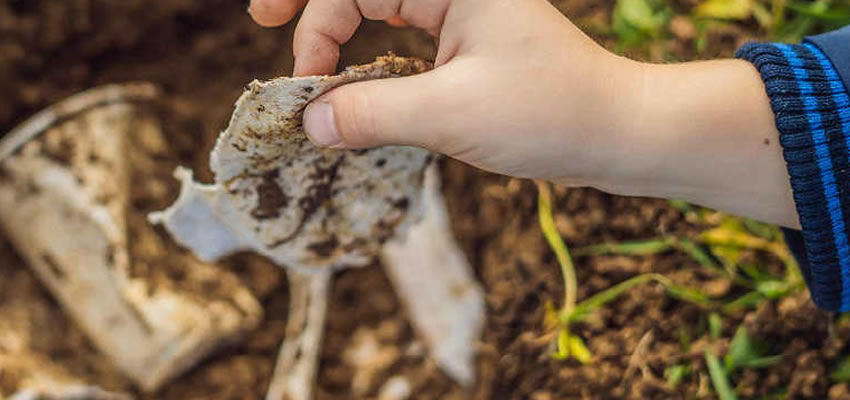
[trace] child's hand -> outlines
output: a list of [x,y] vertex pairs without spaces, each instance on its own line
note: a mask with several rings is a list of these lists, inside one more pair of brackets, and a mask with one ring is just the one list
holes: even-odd
[[[586,178],[616,167],[609,142],[632,117],[619,115],[633,113],[631,95],[639,91],[640,65],[614,56],[600,48],[544,0],[311,0],[306,6],[295,34],[295,73],[299,75],[332,73],[337,63],[340,44],[350,39],[362,17],[381,20],[400,14],[404,20],[440,38],[435,70],[418,76],[353,84],[336,89],[307,107],[304,126],[314,142],[325,146],[364,147],[386,144],[406,144],[426,147],[488,170],[518,176],[587,182]],[[300,0],[253,0],[251,11],[256,20],[268,25],[284,23],[304,2]]]
[[676,198],[792,227],[798,224],[770,105],[757,72],[748,62],[731,60],[670,66],[641,64],[610,54],[588,38],[545,0],[256,0],[252,0],[251,13],[259,23],[269,26],[286,23],[307,2],[295,34],[295,75],[332,73],[339,57],[339,46],[351,37],[363,18],[382,20],[397,16],[437,37],[439,45],[435,70],[417,76],[357,83],[336,88],[307,107],[304,126],[314,144],[351,149],[389,144],[416,145],[440,152],[487,170],[515,176],[547,179],[577,186],[593,186],[618,194]]

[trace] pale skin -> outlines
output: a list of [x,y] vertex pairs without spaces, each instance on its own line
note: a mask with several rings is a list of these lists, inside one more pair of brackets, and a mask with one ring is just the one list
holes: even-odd
[[333,74],[339,57],[339,46],[349,40],[363,19],[404,21],[433,35],[439,43],[434,70],[417,76],[351,84],[335,89],[309,105],[304,116],[305,131],[316,145],[338,148],[360,148],[392,144],[421,146],[493,172],[575,186],[590,186],[615,194],[679,199],[796,229],[799,225],[772,110],[756,68],[742,60],[724,60],[667,65],[641,63],[613,55],[590,39],[545,0],[251,0],[250,13],[259,24],[271,27],[287,23],[303,8],[294,38],[295,75]]

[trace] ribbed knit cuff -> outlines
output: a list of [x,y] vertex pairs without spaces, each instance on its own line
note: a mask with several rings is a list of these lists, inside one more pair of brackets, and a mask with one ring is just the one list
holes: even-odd
[[850,101],[847,90],[832,64],[818,48],[810,44],[795,45],[777,44],[747,44],[738,51],[737,57],[751,61],[761,73],[774,111],[801,225],[808,265],[801,265],[815,304],[830,311],[845,311],[850,310],[850,212]]

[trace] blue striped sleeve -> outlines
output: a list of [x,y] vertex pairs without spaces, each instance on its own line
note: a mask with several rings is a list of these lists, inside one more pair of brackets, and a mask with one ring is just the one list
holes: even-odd
[[850,97],[841,73],[826,54],[813,41],[799,45],[773,44],[747,44],[738,51],[737,56],[753,63],[761,74],[774,112],[802,230],[803,246],[805,253],[801,267],[816,305],[831,311],[850,311],[850,150]]

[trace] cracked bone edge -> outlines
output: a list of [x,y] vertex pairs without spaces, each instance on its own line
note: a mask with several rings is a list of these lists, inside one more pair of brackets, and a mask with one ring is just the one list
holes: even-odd
[[426,170],[424,194],[424,218],[409,229],[404,239],[398,239],[387,243],[382,250],[382,263],[397,293],[408,312],[413,325],[428,347],[430,355],[443,370],[462,386],[470,387],[475,381],[475,343],[480,337],[485,317],[483,291],[474,278],[471,267],[465,255],[456,242],[450,227],[445,202],[441,192],[438,171],[435,165]]
[[[0,162],[0,226],[40,279],[92,341],[121,370],[145,391],[154,391],[169,379],[188,369],[216,347],[237,339],[259,323],[262,313],[260,305],[244,287],[236,289],[230,299],[216,299],[203,305],[173,289],[159,288],[151,294],[150,283],[143,277],[129,277],[128,272],[131,261],[128,246],[126,214],[129,200],[129,166],[127,160],[127,138],[133,132],[155,129],[159,134],[158,125],[151,117],[143,117],[130,101],[154,92],[152,86],[131,86],[111,85],[74,96],[25,122],[0,144],[5,156]],[[122,102],[121,90],[128,90]]]

